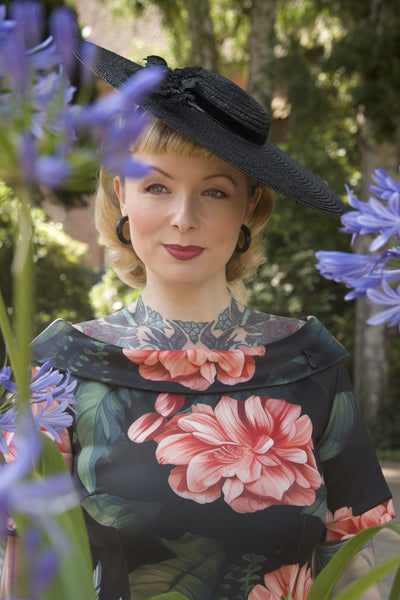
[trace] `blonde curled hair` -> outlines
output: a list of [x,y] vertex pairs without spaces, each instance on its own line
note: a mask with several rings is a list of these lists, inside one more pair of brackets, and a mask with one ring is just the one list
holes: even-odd
[[[106,246],[108,259],[111,266],[122,281],[133,288],[143,288],[146,283],[146,273],[145,266],[136,254],[132,246],[121,244],[116,235],[116,225],[121,216],[119,200],[114,190],[114,174],[109,173],[102,169],[100,173],[95,210],[95,223],[100,234],[102,243]],[[260,199],[248,223],[252,238],[249,250],[242,254],[234,252],[226,266],[226,275],[228,286],[234,296],[244,301],[245,293],[243,281],[248,279],[254,275],[259,265],[265,261],[262,238],[264,228],[272,212],[273,206],[273,193],[271,189],[253,180],[248,177],[249,197],[253,195],[257,189],[261,189]],[[133,148],[133,152],[167,153],[185,156],[221,160],[199,144],[157,118],[152,118]]]

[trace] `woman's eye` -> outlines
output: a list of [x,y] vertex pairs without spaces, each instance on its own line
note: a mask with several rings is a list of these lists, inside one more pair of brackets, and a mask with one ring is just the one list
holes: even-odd
[[161,184],[151,184],[144,188],[146,192],[155,194],[159,194],[164,193],[167,191],[165,187]]
[[219,198],[223,198],[227,197],[227,194],[219,189],[212,188],[207,190],[206,190],[205,194],[212,197]]

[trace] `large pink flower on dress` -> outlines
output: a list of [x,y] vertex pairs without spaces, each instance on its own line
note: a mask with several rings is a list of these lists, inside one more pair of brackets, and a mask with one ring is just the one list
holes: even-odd
[[212,502],[220,497],[222,492],[225,500],[235,512],[244,513],[255,512],[275,504],[286,504],[303,506],[312,504],[315,498],[315,490],[321,486],[321,477],[317,469],[313,451],[311,420],[307,415],[301,415],[301,407],[282,400],[252,396],[245,401],[237,401],[225,395],[213,410],[209,405],[200,404],[193,406],[191,414],[177,415],[166,424],[164,430],[158,438],[157,458],[160,463],[177,465],[170,473],[169,482],[171,487],[178,495],[202,503]]
[[264,586],[260,585],[256,585],[249,594],[248,600],[280,600],[287,597],[290,591],[293,600],[306,600],[312,584],[312,580],[307,563],[300,568],[298,564],[292,565],[284,565],[278,569],[264,576]]
[[382,525],[390,521],[395,518],[395,514],[394,509],[393,502],[391,499],[386,502],[379,505],[366,512],[356,516],[353,516],[352,508],[344,507],[337,509],[333,515],[328,509],[326,520],[327,536],[326,540],[329,542],[345,540],[351,537],[360,531],[374,525]]
[[255,370],[255,362],[253,356],[261,356],[265,354],[265,346],[222,351],[216,351],[205,349],[197,349],[174,351],[131,350],[124,348],[123,353],[130,360],[139,365],[139,373],[143,378],[158,381],[173,381],[195,390],[205,390],[217,380],[224,384],[231,385],[251,379]]

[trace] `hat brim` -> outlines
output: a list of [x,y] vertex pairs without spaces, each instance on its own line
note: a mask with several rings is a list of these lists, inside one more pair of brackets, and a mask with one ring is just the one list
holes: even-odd
[[190,106],[181,105],[179,109],[179,116],[150,96],[143,101],[143,107],[155,116],[195,141],[223,160],[227,162],[255,180],[292,199],[320,211],[335,215],[341,215],[344,211],[344,206],[339,197],[317,176],[292,158],[269,140],[261,147],[246,141],[241,138],[230,137],[229,148],[226,143],[226,131],[220,123],[204,112],[196,112],[196,128],[192,128],[193,110]]
[[[340,216],[344,211],[344,206],[341,200],[326,183],[308,169],[293,159],[277,146],[268,140],[262,146],[235,135],[210,114],[189,104],[180,103],[178,111],[176,102],[169,102],[156,91],[141,101],[141,107],[153,115],[206,148],[215,155],[227,162],[253,179],[298,202],[321,212]],[[88,68],[115,88],[121,87],[127,79],[143,67],[113,52],[88,42],[83,42],[77,56]],[[97,50],[88,65],[84,55],[88,48]]]

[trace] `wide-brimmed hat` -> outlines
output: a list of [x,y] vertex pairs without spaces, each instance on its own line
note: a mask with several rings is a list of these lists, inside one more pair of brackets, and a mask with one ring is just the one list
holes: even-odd
[[[190,67],[171,70],[163,58],[151,56],[146,59],[146,67],[158,66],[166,70],[166,75],[161,85],[141,102],[139,106],[206,148],[215,155],[232,165],[253,179],[292,199],[322,212],[338,215],[344,213],[344,207],[339,197],[317,176],[296,161],[269,140],[270,120],[268,115],[258,102],[245,91],[233,82],[218,74],[199,67]],[[83,41],[77,52],[77,57],[84,65],[115,88],[121,87],[134,73],[145,67],[90,42]]]

